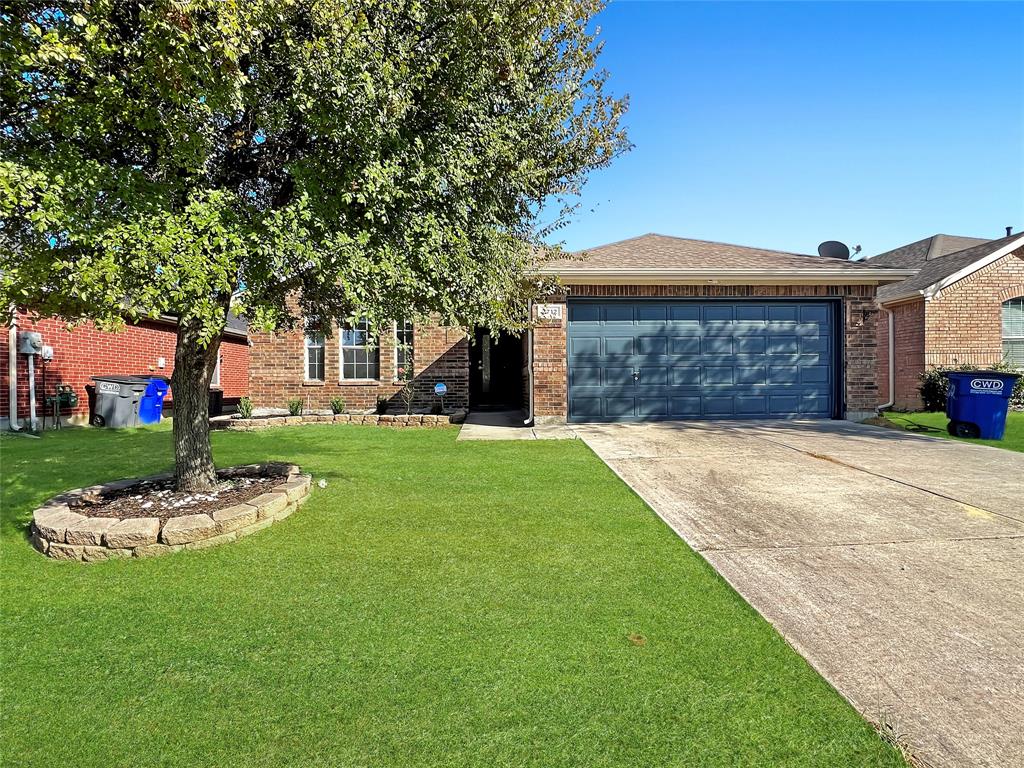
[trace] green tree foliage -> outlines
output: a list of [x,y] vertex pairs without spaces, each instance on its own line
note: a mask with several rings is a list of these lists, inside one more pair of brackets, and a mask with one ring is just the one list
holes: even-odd
[[588,173],[607,164],[628,146],[620,122],[626,102],[607,95],[591,21],[602,5],[596,0],[458,2],[443,0],[99,0],[39,2],[12,0],[0,9],[0,298],[39,313],[115,327],[125,320],[170,313],[181,316],[173,380],[179,485],[204,488],[213,478],[208,436],[200,410],[228,311],[243,312],[258,329],[293,327],[301,317],[312,318],[328,333],[333,324],[360,313],[376,322],[437,312],[449,321],[517,330],[526,324],[525,301],[538,286],[523,277],[545,252],[539,239],[563,223]]

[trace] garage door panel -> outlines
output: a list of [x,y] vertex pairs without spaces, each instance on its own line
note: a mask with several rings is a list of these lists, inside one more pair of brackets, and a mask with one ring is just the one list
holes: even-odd
[[668,305],[662,304],[639,304],[636,310],[636,318],[639,323],[656,323],[663,324],[669,320],[669,309]]
[[605,409],[606,416],[610,418],[635,416],[635,401],[633,397],[617,397],[614,396],[605,398]]
[[631,366],[626,367],[622,366],[607,366],[603,368],[603,385],[607,387],[616,387],[633,386],[633,378],[634,368]]
[[663,387],[668,385],[668,368],[656,366],[641,366],[638,370],[640,374],[640,383],[646,387]]
[[666,397],[642,397],[637,399],[637,416],[650,418],[657,417],[668,417],[670,413],[669,406],[669,399]]
[[796,354],[799,349],[798,339],[796,335],[776,335],[772,334],[768,340],[766,353],[769,355],[787,355]]
[[673,356],[700,356],[700,336],[694,336],[685,337],[679,336],[672,336],[669,341],[669,354]]
[[583,336],[569,338],[568,348],[570,358],[575,357],[577,358],[587,356],[596,358],[600,358],[601,354],[601,338],[596,336],[592,337]]
[[772,322],[797,322],[799,319],[799,309],[798,305],[792,304],[775,304],[768,307],[768,319]]
[[730,385],[734,384],[734,368],[731,366],[707,365],[702,368],[702,378],[701,382],[703,386],[726,385]]
[[759,356],[766,354],[767,348],[767,338],[763,336],[744,336],[736,340],[736,350],[739,354]]
[[600,387],[602,383],[601,368],[596,366],[591,366],[577,365],[570,367],[569,372],[570,386],[575,387]]
[[700,384],[701,370],[700,366],[674,366],[671,370],[671,384],[674,386],[695,386]]
[[763,385],[767,384],[767,368],[763,365],[756,366],[744,365],[738,365],[735,370],[736,383],[750,385]]
[[641,355],[668,355],[668,338],[664,336],[641,336],[637,339],[638,353]]
[[733,340],[731,336],[719,335],[713,335],[709,336],[704,336],[701,340],[701,344],[700,348],[703,355],[727,355],[731,356],[733,353]]
[[624,355],[633,356],[635,348],[634,343],[635,339],[633,336],[610,336],[604,338],[605,344],[605,356],[620,356]]
[[736,413],[737,417],[745,417],[749,416],[754,417],[762,416],[768,412],[768,399],[765,395],[757,396],[744,395],[735,397]]
[[762,300],[710,301],[612,301],[570,300],[568,333],[569,413],[573,420],[637,420],[650,419],[831,417],[835,371],[831,305],[826,303],[776,302]]
[[635,306],[623,303],[621,304],[614,304],[602,305],[602,319],[604,323],[613,325],[618,324],[633,324],[634,318]]
[[802,323],[807,323],[819,326],[828,322],[829,318],[828,314],[829,308],[823,305],[812,305],[808,304],[799,306],[799,321]]
[[726,418],[731,418],[735,416],[734,398],[727,395],[707,395],[702,398],[702,415],[713,417]]
[[735,308],[735,320],[740,321],[749,322],[754,321],[762,324],[768,317],[767,306],[762,304],[738,304]]
[[673,324],[699,326],[701,312],[699,304],[675,304],[670,306],[669,311],[669,315],[670,319]]

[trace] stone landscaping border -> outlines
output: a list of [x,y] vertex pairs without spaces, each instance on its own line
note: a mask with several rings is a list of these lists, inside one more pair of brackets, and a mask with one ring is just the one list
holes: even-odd
[[273,416],[249,418],[235,418],[211,422],[211,429],[224,429],[234,431],[249,431],[289,425],[334,423],[371,425],[396,428],[430,428],[461,424],[466,420],[467,411],[461,410],[450,414],[439,415],[429,414],[331,414],[324,415],[310,414],[299,416]]
[[32,514],[31,543],[39,552],[56,559],[90,562],[132,557],[146,557],[217,546],[260,531],[285,518],[309,498],[312,476],[301,474],[298,466],[278,463],[266,463],[237,466],[218,471],[218,477],[225,479],[240,477],[280,477],[282,483],[246,502],[233,504],[210,514],[197,514],[174,517],[163,523],[157,518],[88,517],[73,511],[87,505],[101,503],[105,494],[132,488],[143,483],[169,479],[170,473],[103,484],[74,490],[53,497]]

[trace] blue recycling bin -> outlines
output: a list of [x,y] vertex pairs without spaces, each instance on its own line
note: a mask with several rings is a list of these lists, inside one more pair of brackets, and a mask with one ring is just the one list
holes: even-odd
[[993,371],[959,371],[944,373],[949,382],[946,409],[946,414],[949,419],[948,430],[951,435],[962,437],[1001,440],[1004,436],[1006,417],[1012,392],[1019,375]]
[[155,424],[161,420],[163,403],[169,389],[167,382],[161,379],[154,378],[150,380],[139,403],[139,422],[143,424]]

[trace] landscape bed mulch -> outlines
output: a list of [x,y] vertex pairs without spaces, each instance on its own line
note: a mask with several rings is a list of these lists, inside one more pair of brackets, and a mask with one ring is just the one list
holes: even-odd
[[145,481],[133,487],[108,493],[97,502],[74,507],[74,511],[88,517],[143,518],[159,518],[162,524],[171,518],[197,514],[206,514],[251,500],[285,481],[288,478],[256,476],[221,479],[213,490],[208,492],[178,492],[173,489],[173,478]]

